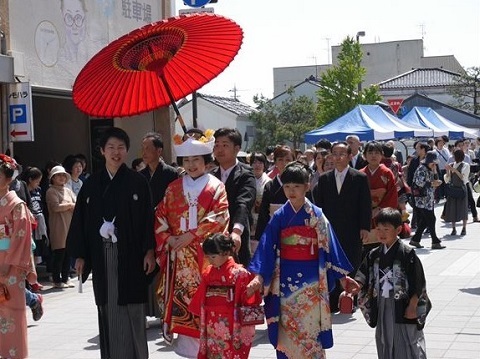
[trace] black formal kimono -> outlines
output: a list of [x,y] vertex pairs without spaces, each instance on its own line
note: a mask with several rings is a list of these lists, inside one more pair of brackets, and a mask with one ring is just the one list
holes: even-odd
[[[238,255],[240,263],[247,267],[251,259],[250,246],[250,224],[252,220],[251,212],[255,202],[256,194],[256,182],[251,166],[238,162],[230,173],[225,183],[229,208],[230,221],[228,230],[231,234],[235,223],[243,224],[244,228],[241,238],[241,247]],[[220,167],[213,170],[212,174],[221,180],[221,172]]]
[[[146,252],[155,248],[153,224],[153,208],[149,186],[145,178],[123,164],[112,179],[105,168],[92,176],[85,183],[79,193],[67,239],[67,249],[70,256],[85,259],[85,265],[82,280],[86,280],[90,271],[92,272],[95,301],[98,308],[101,352],[102,358],[119,359],[142,359],[148,357],[148,348],[146,344],[144,304],[147,300],[147,290],[150,277],[145,274],[143,263]],[[115,237],[102,238],[99,231],[105,221],[114,221]]]

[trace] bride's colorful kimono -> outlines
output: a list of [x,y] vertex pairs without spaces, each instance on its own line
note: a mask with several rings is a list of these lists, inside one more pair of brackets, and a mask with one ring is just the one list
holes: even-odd
[[[156,254],[161,272],[157,296],[163,321],[163,336],[170,341],[173,333],[182,334],[191,337],[199,338],[199,318],[188,311],[188,306],[200,283],[201,273],[204,268],[201,244],[206,236],[215,233],[226,233],[229,221],[228,206],[226,191],[223,183],[215,177],[209,174],[205,174],[206,185],[201,189],[195,202],[197,210],[197,225],[195,229],[188,229],[188,224],[192,219],[191,209],[194,203],[189,203],[187,192],[188,181],[186,177],[177,179],[168,186],[164,198],[157,207],[156,214],[155,234],[157,243]],[[170,250],[167,241],[171,235],[177,236],[189,231],[196,237],[191,243],[180,251],[175,252]],[[195,182],[203,179],[199,178]]]
[[324,349],[333,347],[333,341],[329,303],[329,292],[335,287],[335,280],[346,276],[352,269],[327,219],[319,208],[307,200],[305,204],[297,213],[289,201],[274,213],[260,240],[258,247],[248,269],[253,273],[260,274],[269,290],[265,298],[265,312],[267,319],[269,337],[270,341],[277,351],[277,358],[325,358]]
[[7,285],[10,296],[10,300],[0,303],[0,358],[24,358],[28,357],[27,342],[27,327],[25,293],[25,281],[26,275],[34,270],[31,260],[31,244],[32,240],[31,231],[33,217],[24,202],[18,197],[14,191],[9,191],[0,201],[0,245],[0,271],[6,271],[6,273],[0,273],[0,283]]
[[200,347],[198,359],[247,359],[255,334],[255,325],[241,326],[238,316],[239,306],[250,305],[258,305],[262,302],[259,294],[246,299],[245,293],[247,284],[254,278],[241,264],[236,263],[231,256],[221,267],[216,268],[211,265],[204,271],[200,285],[188,308],[196,315],[200,317]]

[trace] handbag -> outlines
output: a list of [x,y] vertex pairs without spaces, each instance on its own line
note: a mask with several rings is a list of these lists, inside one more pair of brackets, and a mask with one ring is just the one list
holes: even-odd
[[240,306],[239,308],[238,315],[240,323],[243,326],[263,324],[265,320],[264,306],[260,305],[255,305],[251,306]]
[[415,197],[423,197],[427,196],[427,190],[424,185],[424,187],[421,187],[419,186],[415,183],[414,182],[411,188],[411,192],[414,198]]
[[478,180],[474,183],[473,188],[476,193],[480,193],[480,180]]
[[[348,291],[344,291],[340,294],[339,301],[339,307],[340,313],[345,314],[350,314],[354,312],[354,299],[353,294],[346,292]],[[346,285],[346,290],[348,290],[348,281]]]
[[10,300],[10,294],[6,285],[4,284],[0,284],[0,303],[6,302],[6,301]]

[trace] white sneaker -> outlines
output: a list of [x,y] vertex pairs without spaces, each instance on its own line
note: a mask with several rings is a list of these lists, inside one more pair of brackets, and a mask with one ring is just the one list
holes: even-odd
[[65,283],[64,284],[69,288],[74,288],[75,286],[75,284],[70,280],[69,280]]
[[68,285],[65,283],[62,282],[58,283],[54,283],[53,287],[55,288],[62,289],[68,288]]

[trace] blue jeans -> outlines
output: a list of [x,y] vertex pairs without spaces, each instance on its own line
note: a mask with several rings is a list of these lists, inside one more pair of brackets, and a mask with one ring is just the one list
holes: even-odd
[[38,296],[37,295],[26,288],[25,289],[26,305],[31,308],[36,304],[38,300]]

